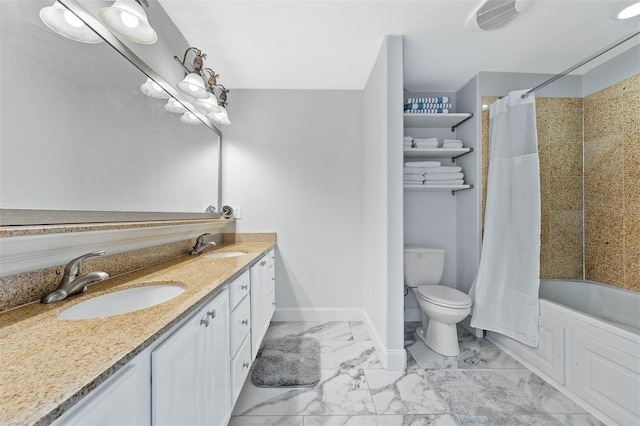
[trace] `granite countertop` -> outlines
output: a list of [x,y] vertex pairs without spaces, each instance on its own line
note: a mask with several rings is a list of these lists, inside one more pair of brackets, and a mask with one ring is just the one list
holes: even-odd
[[[32,303],[0,314],[0,351],[2,355],[2,367],[0,371],[0,425],[49,423],[60,415],[179,321],[188,316],[208,296],[212,295],[228,280],[235,277],[275,245],[275,242],[243,242],[221,246],[214,251],[246,251],[248,255],[228,258],[212,259],[201,256],[183,256],[107,280],[89,287],[88,293],[61,302],[47,305]],[[119,290],[168,281],[184,285],[186,291],[179,296],[159,305],[133,312],[106,318],[86,320],[62,320],[57,317],[58,312],[92,297]]]

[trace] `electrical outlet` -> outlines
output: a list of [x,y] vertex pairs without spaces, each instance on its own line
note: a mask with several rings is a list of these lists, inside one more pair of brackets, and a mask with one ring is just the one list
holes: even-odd
[[238,205],[231,205],[231,206],[233,210],[233,216],[231,216],[235,219],[241,219],[242,213],[242,206]]

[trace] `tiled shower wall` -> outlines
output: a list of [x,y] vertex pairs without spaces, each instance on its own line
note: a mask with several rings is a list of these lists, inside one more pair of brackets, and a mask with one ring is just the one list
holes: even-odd
[[[536,109],[541,175],[541,278],[588,279],[640,292],[640,74],[584,98],[536,98]],[[488,161],[489,110],[483,112],[483,222]],[[482,104],[494,103],[497,97],[482,97]]]
[[584,134],[585,166],[584,171],[585,193],[585,276],[588,280],[601,282],[640,292],[640,73],[584,98]]

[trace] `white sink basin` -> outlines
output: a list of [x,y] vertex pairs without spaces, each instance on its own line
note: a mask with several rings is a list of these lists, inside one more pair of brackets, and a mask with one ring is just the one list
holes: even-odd
[[241,256],[248,254],[247,252],[235,251],[231,251],[229,252],[214,252],[207,254],[204,255],[204,257],[209,258],[227,258]]
[[101,318],[113,316],[131,312],[154,306],[172,299],[183,293],[185,289],[178,285],[166,283],[158,283],[158,285],[152,285],[127,289],[92,298],[72,306],[57,314],[60,319],[76,320]]

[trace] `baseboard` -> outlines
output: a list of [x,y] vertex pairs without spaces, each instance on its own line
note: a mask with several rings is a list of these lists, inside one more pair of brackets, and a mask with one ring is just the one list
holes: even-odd
[[278,322],[295,321],[363,321],[362,308],[276,308],[272,321]]
[[404,348],[400,349],[388,349],[383,343],[372,322],[365,310],[362,311],[363,322],[381,361],[383,368],[387,370],[395,370],[397,371],[406,369],[406,351]]

